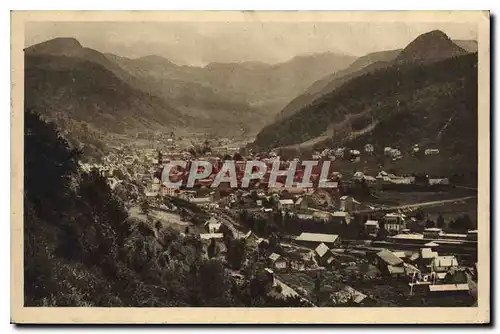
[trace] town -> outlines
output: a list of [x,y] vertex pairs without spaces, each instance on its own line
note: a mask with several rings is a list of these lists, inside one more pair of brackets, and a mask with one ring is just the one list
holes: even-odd
[[[477,246],[478,238],[475,206],[476,190],[456,175],[430,175],[419,173],[398,175],[381,165],[367,167],[377,155],[386,161],[386,166],[410,156],[414,159],[431,159],[440,153],[438,148],[413,146],[405,150],[366,143],[362,149],[335,147],[318,150],[300,160],[282,158],[279,151],[255,153],[248,149],[245,142],[237,143],[228,139],[189,139],[163,135],[152,145],[135,146],[119,144],[100,160],[81,163],[83,171],[97,171],[105,178],[113,192],[124,201],[131,217],[142,221],[154,230],[169,229],[179,234],[181,238],[194,237],[202,241],[204,257],[220,260],[234,281],[241,284],[257,276],[262,279],[265,294],[283,300],[293,298],[311,306],[475,306],[477,293]],[[237,186],[224,181],[213,184],[226,161],[234,162]],[[245,165],[251,161],[257,161],[268,168],[262,178],[245,179]],[[292,164],[294,168],[293,181],[285,173],[276,176],[276,182],[268,182],[273,166],[286,170]],[[164,169],[170,162],[186,161],[184,168],[178,166],[168,171],[169,180],[177,185],[165,182]],[[191,163],[195,161],[210,167],[208,173],[198,164],[193,169],[204,177],[192,177]],[[321,181],[328,181],[329,187],[320,187]],[[302,179],[310,174],[310,183]],[[318,164],[301,164],[311,160]]]

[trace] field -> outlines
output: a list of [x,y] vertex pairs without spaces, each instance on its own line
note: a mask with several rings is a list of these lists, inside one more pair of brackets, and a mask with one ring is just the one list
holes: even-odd
[[182,221],[179,215],[159,210],[152,209],[146,216],[139,207],[135,206],[130,208],[129,213],[131,217],[134,217],[153,225],[158,221],[161,222],[163,227],[170,227],[180,232],[185,232],[186,227],[188,227],[191,233],[199,234],[200,233],[207,233],[206,229],[202,226],[195,225],[190,222]]
[[[462,189],[453,189],[448,192],[396,192],[392,191],[380,192],[376,194],[377,198],[372,200],[367,200],[365,204],[378,206],[382,205],[393,206],[404,205],[437,201],[472,196],[477,194],[473,191]],[[440,205],[423,207],[422,209],[429,219],[436,221],[440,213],[447,223],[451,220],[456,218],[465,214],[469,215],[473,223],[477,225],[477,199],[469,199],[464,201],[460,201],[455,203],[447,203]]]
[[407,192],[385,191],[377,192],[376,195],[378,204],[385,202],[398,205],[404,205],[418,203],[428,202],[458,198],[472,196],[473,196],[477,193],[471,191],[459,189],[451,189],[450,191],[444,192]]

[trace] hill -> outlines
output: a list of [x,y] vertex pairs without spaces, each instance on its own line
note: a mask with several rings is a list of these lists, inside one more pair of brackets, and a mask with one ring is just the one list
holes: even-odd
[[394,60],[401,50],[392,50],[388,51],[382,51],[368,54],[357,59],[347,68],[331,74],[315,82],[303,93],[290,102],[277,114],[276,119],[279,120],[291,116],[305,106],[309,104],[319,97],[332,91],[346,82],[356,77],[383,67],[389,66],[391,61]]
[[323,96],[290,117],[279,121],[265,128],[258,134],[254,143],[254,148],[263,149],[286,146],[301,147],[314,147],[346,145],[360,145],[366,142],[374,143],[380,151],[385,146],[399,147],[406,150],[416,143],[436,146],[442,150],[443,166],[449,157],[454,161],[453,168],[477,169],[477,54],[470,54],[429,64],[399,64],[354,78],[329,94]]
[[111,71],[97,62],[89,61],[86,57],[61,55],[36,54],[30,50],[25,56],[25,107],[38,112],[44,117],[55,121],[60,128],[74,140],[93,145],[97,145],[104,140],[105,134],[109,132],[122,133],[134,133],[138,130],[147,129],[173,129],[185,126],[185,122],[178,111],[170,106],[162,99],[135,88],[118,77]]
[[142,90],[161,97],[187,117],[193,121],[191,126],[206,133],[224,136],[234,136],[257,131],[264,126],[260,117],[254,117],[259,112],[247,102],[244,97],[225,91],[219,91],[208,85],[201,82],[197,68],[186,66],[179,66],[162,57],[153,55],[134,59],[107,54],[108,58],[137,79],[140,84]]
[[135,77],[142,79],[144,85],[156,94],[166,97],[173,106],[189,115],[203,119],[203,124],[207,126],[206,131],[210,132],[210,127],[220,129],[221,124],[227,125],[225,131],[239,126],[245,128],[246,132],[255,133],[274,118],[276,112],[280,110],[288,101],[301,92],[326,72],[338,71],[348,66],[356,57],[329,53],[294,57],[289,61],[273,65],[260,62],[222,63],[211,63],[203,67],[179,66],[162,57],[153,55],[134,59],[125,58],[110,54],[105,55],[111,60]]
[[438,61],[457,56],[465,55],[467,52],[452,41],[446,34],[439,30],[434,30],[419,36],[400,52],[395,61],[396,63],[417,62],[428,63]]
[[351,64],[348,68],[329,75],[315,82],[304,92],[290,102],[277,114],[276,119],[277,120],[291,116],[305,106],[313,102],[315,99],[332,91],[351,79],[376,70],[386,67],[391,66],[395,63],[414,62],[423,62],[428,63],[446,59],[455,56],[463,55],[469,52],[477,52],[477,42],[470,40],[463,40],[451,41],[443,32],[436,30],[419,36],[404,49],[400,49],[376,52],[368,54],[359,58]]
[[478,44],[476,40],[453,40],[454,43],[466,51],[470,53],[474,53],[478,51]]

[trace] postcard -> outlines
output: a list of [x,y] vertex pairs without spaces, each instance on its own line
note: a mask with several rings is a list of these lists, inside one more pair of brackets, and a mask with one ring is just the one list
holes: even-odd
[[490,17],[488,11],[291,11],[148,11],[14,11],[11,15],[12,102],[11,249],[11,319],[12,323],[215,324],[295,323],[322,324],[398,323],[409,324],[490,323]]

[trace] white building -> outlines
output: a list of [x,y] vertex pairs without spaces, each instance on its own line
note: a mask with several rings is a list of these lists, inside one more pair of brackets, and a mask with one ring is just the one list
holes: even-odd
[[371,234],[377,234],[377,233],[379,229],[379,222],[376,220],[367,220],[364,225],[365,225],[365,229],[366,233]]
[[406,216],[402,214],[396,213],[387,213],[383,218],[385,224],[384,226],[386,231],[392,233],[398,233],[404,229],[406,228],[406,224],[405,220]]
[[438,155],[440,153],[439,149],[427,149],[424,151],[425,155]]
[[292,199],[280,199],[278,203],[278,209],[281,210],[290,210],[294,208],[294,203]]

